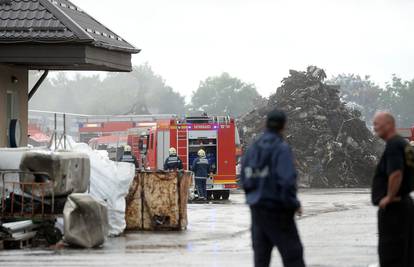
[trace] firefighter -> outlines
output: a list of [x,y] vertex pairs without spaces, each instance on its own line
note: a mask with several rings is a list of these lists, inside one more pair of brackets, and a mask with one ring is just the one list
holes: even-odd
[[183,165],[182,161],[177,155],[176,149],[173,147],[172,146],[169,150],[169,155],[165,161],[164,166],[164,170],[169,171],[174,171],[178,170],[179,171],[183,170]]
[[122,156],[120,161],[134,164],[137,169],[138,167],[138,163],[135,156],[132,153],[132,151],[131,146],[127,145],[125,145],[124,148],[124,152]]
[[287,120],[286,114],[282,111],[274,110],[267,115],[266,130],[261,137],[250,146],[242,160],[241,179],[242,186],[246,193],[246,199],[251,211],[252,225],[252,242],[254,253],[254,267],[269,267],[273,247],[277,247],[281,255],[284,267],[304,267],[303,249],[294,218],[295,213],[302,214],[301,205],[297,197],[297,173],[291,149],[284,139],[282,134]]
[[195,177],[195,181],[196,187],[198,194],[200,200],[207,200],[207,193],[206,184],[211,168],[210,164],[207,158],[206,159],[206,154],[204,150],[200,149],[197,154],[198,154],[198,158],[196,158],[193,162],[191,170],[194,172]]

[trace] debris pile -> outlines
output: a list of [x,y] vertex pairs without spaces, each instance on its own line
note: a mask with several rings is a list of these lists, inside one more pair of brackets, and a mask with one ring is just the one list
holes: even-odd
[[276,93],[271,96],[267,104],[252,111],[241,118],[238,123],[243,142],[246,146],[264,130],[264,118],[268,112],[275,108],[283,109],[288,115],[288,127],[285,134],[287,140],[292,146],[297,162],[301,186],[322,187],[348,187],[369,185],[372,177],[382,144],[370,131],[366,126],[365,122],[360,119],[361,115],[358,110],[352,110],[346,107],[346,103],[341,102],[338,87],[328,85],[322,82],[326,77],[324,70],[311,66],[304,72],[290,70],[290,76],[282,80],[282,86],[277,89]]

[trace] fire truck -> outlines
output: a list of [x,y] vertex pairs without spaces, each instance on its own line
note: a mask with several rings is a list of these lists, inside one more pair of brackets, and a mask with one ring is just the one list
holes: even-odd
[[240,148],[240,140],[234,119],[227,116],[204,116],[179,118],[175,115],[167,116],[151,116],[129,116],[109,118],[96,120],[90,118],[80,125],[80,139],[89,140],[90,145],[95,148],[99,146],[104,148],[104,143],[109,140],[113,144],[121,145],[126,143],[131,146],[133,152],[143,169],[156,170],[162,169],[170,147],[176,148],[178,155],[183,162],[185,170],[191,170],[191,165],[196,158],[198,150],[202,149],[206,151],[206,155],[212,167],[212,175],[207,182],[207,190],[210,198],[217,199],[229,199],[230,189],[237,188],[236,175],[236,164]]
[[210,198],[217,199],[228,199],[230,194],[230,189],[237,188],[236,175],[236,150],[240,145],[239,138],[234,119],[226,116],[202,116],[198,117],[187,117],[183,119],[159,120],[151,127],[140,135],[138,145],[138,150],[145,153],[145,168],[153,170],[159,169],[163,169],[164,162],[168,155],[170,146],[176,148],[178,155],[183,162],[184,170],[191,170],[191,166],[193,162],[197,157],[197,152],[202,148],[206,153],[206,155],[212,167],[212,174],[207,183],[207,190]]
[[414,126],[411,128],[398,128],[397,130],[398,134],[410,141],[414,141]]

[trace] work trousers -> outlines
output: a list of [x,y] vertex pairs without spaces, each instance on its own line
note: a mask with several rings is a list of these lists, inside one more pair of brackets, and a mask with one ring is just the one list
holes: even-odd
[[384,209],[380,209],[378,212],[378,221],[379,239],[378,250],[381,267],[414,267],[414,207],[413,202],[410,197],[407,196],[400,202],[393,203],[389,205]]
[[206,182],[207,179],[205,178],[201,178],[195,177],[195,183],[198,195],[200,197],[207,199],[207,195]]
[[269,266],[271,259],[271,254],[274,246],[277,247],[282,258],[285,267],[304,267],[305,265],[303,257],[303,249],[297,229],[294,217],[294,211],[279,210],[275,210],[262,207],[251,207],[252,223],[252,241],[254,253],[254,263],[255,267],[265,267]]

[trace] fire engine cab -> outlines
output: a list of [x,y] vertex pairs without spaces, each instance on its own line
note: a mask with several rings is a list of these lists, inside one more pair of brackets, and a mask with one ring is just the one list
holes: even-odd
[[236,147],[240,145],[239,138],[234,119],[229,117],[205,116],[200,117],[187,117],[183,119],[158,120],[154,126],[150,128],[144,133],[140,135],[139,148],[141,152],[145,149],[145,168],[154,170],[159,169],[163,169],[164,162],[168,155],[170,146],[176,148],[178,155],[183,162],[184,170],[191,170],[191,166],[193,162],[197,157],[197,152],[202,148],[206,153],[206,155],[212,167],[212,174],[207,183],[207,190],[210,197],[216,199],[229,199],[230,189],[237,188],[236,177]]

